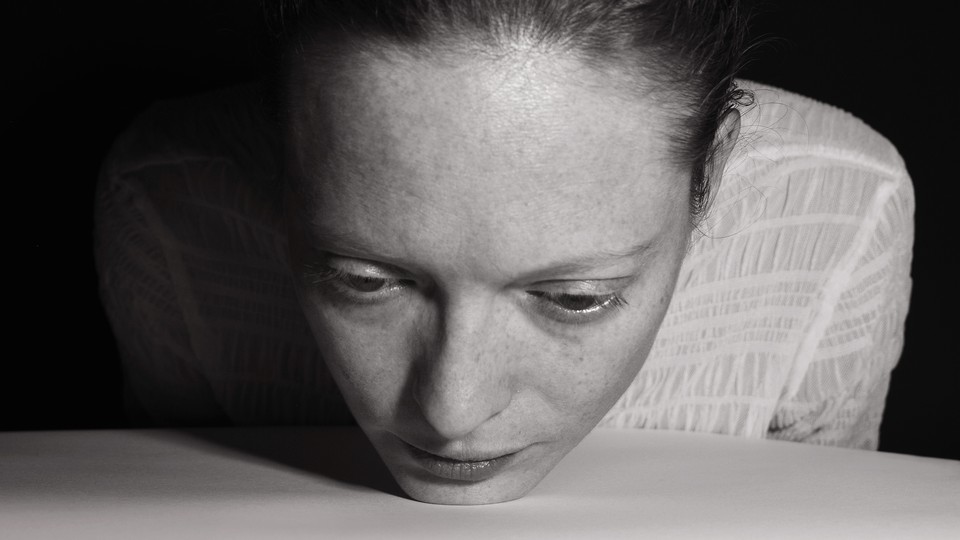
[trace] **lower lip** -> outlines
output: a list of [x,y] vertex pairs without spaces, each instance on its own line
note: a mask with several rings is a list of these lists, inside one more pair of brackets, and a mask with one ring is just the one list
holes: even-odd
[[517,453],[507,454],[493,459],[476,461],[459,461],[446,458],[429,453],[407,444],[414,459],[421,468],[433,475],[440,478],[464,482],[477,482],[488,479],[496,475],[513,461]]

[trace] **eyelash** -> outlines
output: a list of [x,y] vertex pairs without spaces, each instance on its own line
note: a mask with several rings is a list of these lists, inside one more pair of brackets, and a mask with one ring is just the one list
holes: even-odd
[[[326,266],[308,266],[306,276],[313,285],[326,288],[340,299],[357,305],[367,305],[379,302],[390,292],[413,284],[412,280],[367,277],[349,273],[339,269]],[[559,293],[533,290],[526,293],[532,297],[543,302],[536,308],[547,317],[568,324],[582,324],[598,320],[608,313],[625,307],[629,304],[620,293],[602,294],[598,295]],[[371,284],[381,283],[381,287],[368,291],[360,290],[350,284],[359,280]],[[564,307],[562,304],[571,302],[588,302],[587,307],[579,308]]]
[[[629,303],[618,293],[595,295],[560,293],[552,293],[541,291],[528,291],[528,294],[536,298],[548,301],[543,304],[543,310],[552,312],[547,315],[558,321],[572,324],[588,322],[599,319],[603,315],[614,309],[622,309]],[[586,301],[590,304],[586,308],[577,309],[561,306],[563,300],[579,302]]]
[[[326,266],[311,266],[307,267],[307,279],[314,285],[320,287],[326,287],[342,299],[355,304],[370,304],[378,302],[386,292],[400,288],[405,284],[410,284],[412,281],[369,277],[349,273],[339,269]],[[386,284],[393,282],[392,286],[385,290],[383,287],[364,292],[350,285],[351,281],[359,281],[361,280],[370,283],[382,283]]]

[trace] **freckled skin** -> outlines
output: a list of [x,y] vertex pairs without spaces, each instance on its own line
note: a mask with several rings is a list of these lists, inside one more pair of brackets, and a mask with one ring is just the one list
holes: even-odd
[[[591,430],[629,385],[645,360],[668,305],[691,230],[686,173],[671,166],[663,133],[670,129],[654,103],[605,91],[604,76],[567,59],[547,54],[522,52],[494,61],[456,57],[418,59],[398,53],[360,59],[336,79],[305,70],[295,94],[304,98],[291,117],[289,170],[302,188],[287,195],[292,263],[295,274],[319,252],[333,252],[339,259],[403,273],[410,283],[378,303],[350,306],[301,279],[297,285],[301,302],[328,365],[355,416],[402,488],[415,499],[434,503],[477,504],[511,500],[526,494]],[[548,280],[559,283],[618,278],[637,276],[621,293],[628,304],[582,326],[546,318],[528,292]],[[444,455],[486,455],[523,450],[514,464],[481,482],[454,482],[424,475],[409,459],[404,441]],[[643,242],[653,245],[645,255],[540,279],[528,277],[563,262],[607,251],[622,251]]]

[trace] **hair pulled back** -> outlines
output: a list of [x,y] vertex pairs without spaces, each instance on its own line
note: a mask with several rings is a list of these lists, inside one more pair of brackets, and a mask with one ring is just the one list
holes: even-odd
[[716,134],[725,115],[735,108],[749,104],[752,98],[737,86],[735,79],[743,63],[746,46],[746,18],[738,0],[288,0],[264,1],[269,26],[274,30],[285,57],[296,55],[304,41],[319,39],[350,46],[386,46],[428,50],[432,47],[473,46],[487,51],[508,50],[521,43],[577,55],[589,65],[623,67],[627,72],[642,73],[642,80],[670,101],[675,123],[671,144],[674,161],[691,172],[690,211],[695,222],[701,218],[709,203],[711,168],[716,146]]

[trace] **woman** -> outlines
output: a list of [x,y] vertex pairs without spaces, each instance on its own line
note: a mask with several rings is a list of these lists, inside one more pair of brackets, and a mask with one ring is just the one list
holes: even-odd
[[105,165],[98,201],[98,261],[104,299],[124,360],[131,407],[157,423],[336,423],[357,420],[404,491],[420,501],[468,504],[504,501],[523,496],[596,425],[698,430],[874,449],[890,371],[898,358],[909,291],[912,191],[902,163],[889,143],[850,116],[807,99],[756,85],[741,91],[735,78],[743,51],[743,20],[735,1],[333,1],[284,4],[285,49],[274,120],[267,120],[253,90],[241,89],[154,107],[120,140]]

